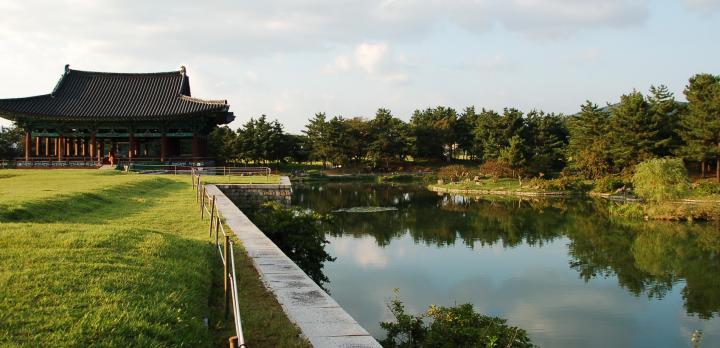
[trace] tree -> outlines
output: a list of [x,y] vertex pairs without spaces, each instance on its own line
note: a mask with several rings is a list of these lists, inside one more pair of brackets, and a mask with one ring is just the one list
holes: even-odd
[[456,142],[454,131],[455,131],[457,119],[457,114],[454,109],[441,106],[434,108],[430,108],[423,110],[416,110],[411,117],[410,123],[414,139],[415,148],[414,155],[419,158],[423,158],[441,160],[451,160],[453,156],[453,146]]
[[690,190],[690,183],[687,171],[682,160],[678,158],[664,158],[662,159],[653,159],[645,161],[637,165],[632,180],[635,192],[646,200],[657,202],[680,198]]
[[306,130],[303,131],[307,138],[307,143],[311,158],[322,161],[324,168],[331,154],[331,151],[329,137],[329,125],[326,119],[326,114],[322,112],[320,113],[316,113],[306,126]]
[[565,117],[561,115],[551,114],[546,114],[541,111],[532,111],[527,114],[526,121],[531,132],[531,138],[527,147],[529,160],[528,163],[528,170],[534,174],[556,172],[561,171],[565,166],[566,159],[565,158],[568,142],[569,135],[568,130],[565,124]]
[[525,149],[525,144],[523,139],[518,135],[514,135],[510,140],[508,146],[504,148],[500,152],[499,159],[504,162],[508,164],[513,171],[513,176],[524,166],[526,162]]
[[568,125],[570,137],[568,147],[568,159],[571,169],[580,174],[592,178],[597,178],[606,174],[610,169],[611,164],[609,144],[607,136],[610,116],[608,112],[589,101],[581,106],[581,112],[568,119]]
[[720,77],[707,74],[698,74],[689,79],[689,83],[684,92],[688,101],[688,113],[680,122],[680,134],[685,143],[680,152],[686,157],[693,160],[700,161],[704,175],[705,161],[715,159],[717,179],[720,183]]
[[368,153],[369,149],[371,127],[369,122],[362,118],[358,117],[356,117],[345,120],[346,125],[345,125],[347,133],[346,145],[349,157],[358,162],[362,161]]
[[477,116],[475,131],[475,143],[476,141],[475,151],[476,155],[484,161],[495,160],[498,158],[500,150],[502,147],[502,138],[500,122],[500,115],[492,110],[482,109],[481,113]]
[[278,121],[268,122],[266,115],[262,115],[256,121],[253,117],[237,131],[238,137],[235,143],[235,149],[237,157],[245,161],[251,161],[255,163],[262,161],[276,161],[282,159],[285,155],[283,142],[285,139],[282,126]]
[[371,141],[368,147],[368,154],[376,166],[380,161],[384,161],[387,169],[389,167],[389,161],[393,158],[404,158],[408,145],[407,139],[408,137],[406,124],[400,120],[393,117],[389,109],[379,108],[374,119],[370,121],[370,135]]
[[21,144],[23,137],[23,133],[21,129],[14,125],[10,127],[0,127],[0,159],[5,160],[11,160],[21,155]]
[[650,95],[646,96],[651,116],[659,126],[658,133],[658,139],[663,140],[657,144],[655,151],[655,155],[659,157],[669,156],[675,153],[682,143],[680,136],[677,131],[679,124],[680,117],[684,110],[683,105],[675,101],[673,94],[668,89],[665,85],[657,86],[650,86]]
[[616,171],[620,171],[625,168],[649,158],[653,158],[659,148],[666,147],[670,139],[660,139],[660,129],[659,120],[651,114],[649,104],[640,92],[634,91],[621,97],[620,102],[610,108],[611,115],[610,150]]
[[215,156],[217,161],[224,164],[228,163],[236,158],[235,143],[237,140],[237,135],[233,130],[226,126],[215,128],[209,135],[208,140],[208,146],[211,153]]

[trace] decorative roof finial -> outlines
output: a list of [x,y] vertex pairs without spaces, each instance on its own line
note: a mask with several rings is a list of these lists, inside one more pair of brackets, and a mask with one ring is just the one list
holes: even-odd
[[186,75],[186,67],[183,65],[180,66],[180,71],[182,75]]
[[70,69],[70,65],[68,64],[66,64],[65,67],[65,73],[68,73]]

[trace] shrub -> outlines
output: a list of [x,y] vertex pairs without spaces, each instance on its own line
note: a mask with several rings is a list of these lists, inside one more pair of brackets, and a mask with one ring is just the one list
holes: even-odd
[[325,239],[325,235],[320,226],[323,222],[328,221],[330,217],[316,213],[293,208],[286,208],[275,202],[267,202],[256,209],[247,211],[251,220],[259,228],[291,259],[312,279],[321,286],[329,281],[322,271],[324,262],[336,260],[325,251],[325,245],[330,243]]
[[633,185],[636,193],[641,197],[649,201],[658,202],[680,198],[688,192],[690,185],[688,174],[683,162],[681,159],[673,158],[665,158],[661,159],[652,159],[642,162],[635,167],[635,173],[632,178]]
[[460,165],[452,165],[443,167],[438,170],[438,177],[449,182],[459,182],[464,178],[470,175],[469,171],[464,166]]
[[699,194],[704,195],[716,195],[720,194],[720,183],[707,181],[703,181],[694,185],[694,191]]
[[582,179],[571,177],[563,176],[559,178],[547,180],[539,178],[532,178],[527,184],[528,187],[543,191],[585,191],[589,189],[589,186]]
[[513,171],[511,167],[506,163],[501,161],[493,160],[488,160],[478,167],[477,172],[481,175],[495,179],[513,176]]
[[634,203],[622,203],[620,204],[611,204],[609,211],[611,215],[635,219],[642,219],[647,215],[644,204]]
[[595,181],[595,185],[594,190],[595,192],[606,193],[612,193],[621,188],[625,186],[625,182],[621,179],[617,177],[613,176],[605,176]]
[[[397,322],[381,322],[381,327],[387,331],[387,338],[380,343],[385,347],[534,347],[525,330],[507,325],[505,319],[483,315],[476,312],[471,304],[464,304],[452,307],[430,306],[425,313],[418,315],[406,314],[404,304],[398,300],[396,291],[396,298],[389,303],[388,307],[395,318]],[[426,323],[427,318],[430,323]]]

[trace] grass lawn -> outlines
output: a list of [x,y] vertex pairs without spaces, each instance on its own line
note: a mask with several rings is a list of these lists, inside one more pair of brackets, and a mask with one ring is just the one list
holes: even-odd
[[[221,263],[207,235],[207,221],[200,220],[189,176],[124,174],[113,171],[85,170],[0,170],[0,346],[89,346],[194,347],[227,346],[227,338],[233,330],[233,323],[223,321]],[[306,347],[307,343],[298,337],[298,331],[287,319],[272,295],[263,288],[248,258],[239,249],[236,260],[241,284],[241,311],[246,340],[251,347]],[[209,329],[203,322],[208,317]]]

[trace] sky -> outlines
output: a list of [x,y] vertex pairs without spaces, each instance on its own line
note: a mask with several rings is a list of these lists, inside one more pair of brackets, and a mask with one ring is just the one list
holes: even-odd
[[[679,100],[689,77],[700,72],[720,74],[720,0],[349,0],[208,0],[204,1],[156,0],[0,0],[0,98],[22,97],[50,93],[68,63],[75,70],[126,72],[174,71],[186,65],[194,97],[227,100],[236,116],[232,129],[261,113],[284,124],[286,130],[297,134],[316,112],[353,117],[373,117],[377,108],[388,108],[400,119],[408,120],[414,110],[443,105],[461,110],[470,105],[498,110],[507,107],[550,112],[575,113],[586,99],[601,105],[616,102],[620,96],[635,89],[645,93],[651,85],[666,84]],[[10,124],[0,118],[0,125]]]

